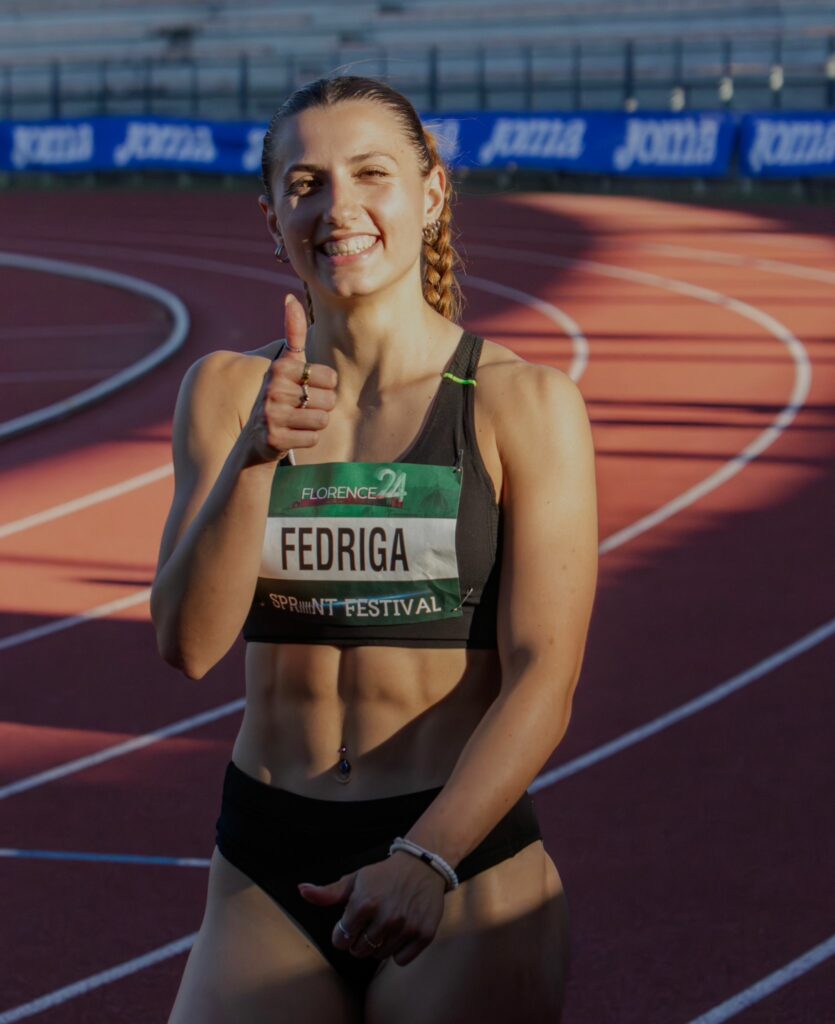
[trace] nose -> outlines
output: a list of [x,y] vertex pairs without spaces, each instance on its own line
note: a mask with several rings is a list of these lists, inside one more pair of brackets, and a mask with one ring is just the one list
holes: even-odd
[[336,174],[331,177],[329,186],[325,191],[326,195],[324,219],[326,223],[334,225],[346,225],[357,218],[358,208],[357,195],[350,176]]

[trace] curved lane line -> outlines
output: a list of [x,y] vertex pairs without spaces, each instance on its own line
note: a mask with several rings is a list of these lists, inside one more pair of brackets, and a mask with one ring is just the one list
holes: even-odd
[[653,528],[724,484],[771,445],[790,424],[808,396],[812,378],[811,364],[804,346],[792,332],[775,318],[754,306],[710,289],[643,271],[587,260],[579,260],[526,250],[509,250],[485,246],[473,246],[472,251],[488,256],[512,261],[546,263],[567,268],[578,268],[596,274],[672,291],[724,308],[758,324],[775,337],[787,348],[795,367],[795,379],[789,401],[777,415],[770,426],[763,431],[739,453],[710,475],[669,502],[604,540],[599,549],[603,554]]
[[0,423],[0,440],[13,437],[87,407],[145,375],[176,352],[184,343],[190,327],[189,314],[183,302],[171,292],[141,279],[101,268],[9,252],[0,252],[0,266],[9,266],[101,283],[133,292],[156,301],[168,310],[174,321],[172,331],[164,342],[138,361],[100,382],[71,396],[37,410]]

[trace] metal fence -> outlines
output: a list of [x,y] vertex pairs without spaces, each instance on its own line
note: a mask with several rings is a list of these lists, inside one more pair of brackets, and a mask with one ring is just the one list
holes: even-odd
[[430,47],[412,51],[353,48],[312,57],[293,54],[221,60],[150,58],[133,61],[44,62],[0,67],[0,117],[10,120],[57,119],[111,114],[204,117],[216,120],[265,119],[294,88],[317,77],[340,71],[382,78],[407,95],[421,112],[508,111],[619,109],[634,110],[732,109],[743,111],[774,109],[819,110],[835,108],[835,37],[834,33],[737,39],[674,39],[511,47]]

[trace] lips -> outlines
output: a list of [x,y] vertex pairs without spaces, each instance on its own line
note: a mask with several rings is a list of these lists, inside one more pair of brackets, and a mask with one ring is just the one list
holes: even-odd
[[328,256],[347,255],[358,254],[371,248],[377,240],[378,236],[367,234],[359,234],[339,239],[329,239],[317,246],[318,250]]

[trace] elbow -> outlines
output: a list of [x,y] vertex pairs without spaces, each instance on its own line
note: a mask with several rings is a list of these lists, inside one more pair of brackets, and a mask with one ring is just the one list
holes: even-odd
[[184,642],[176,623],[171,616],[164,613],[152,590],[151,601],[151,617],[155,629],[157,649],[160,656],[167,664],[181,672],[190,680],[201,680],[213,666],[204,659],[197,656],[189,650],[189,645]]

